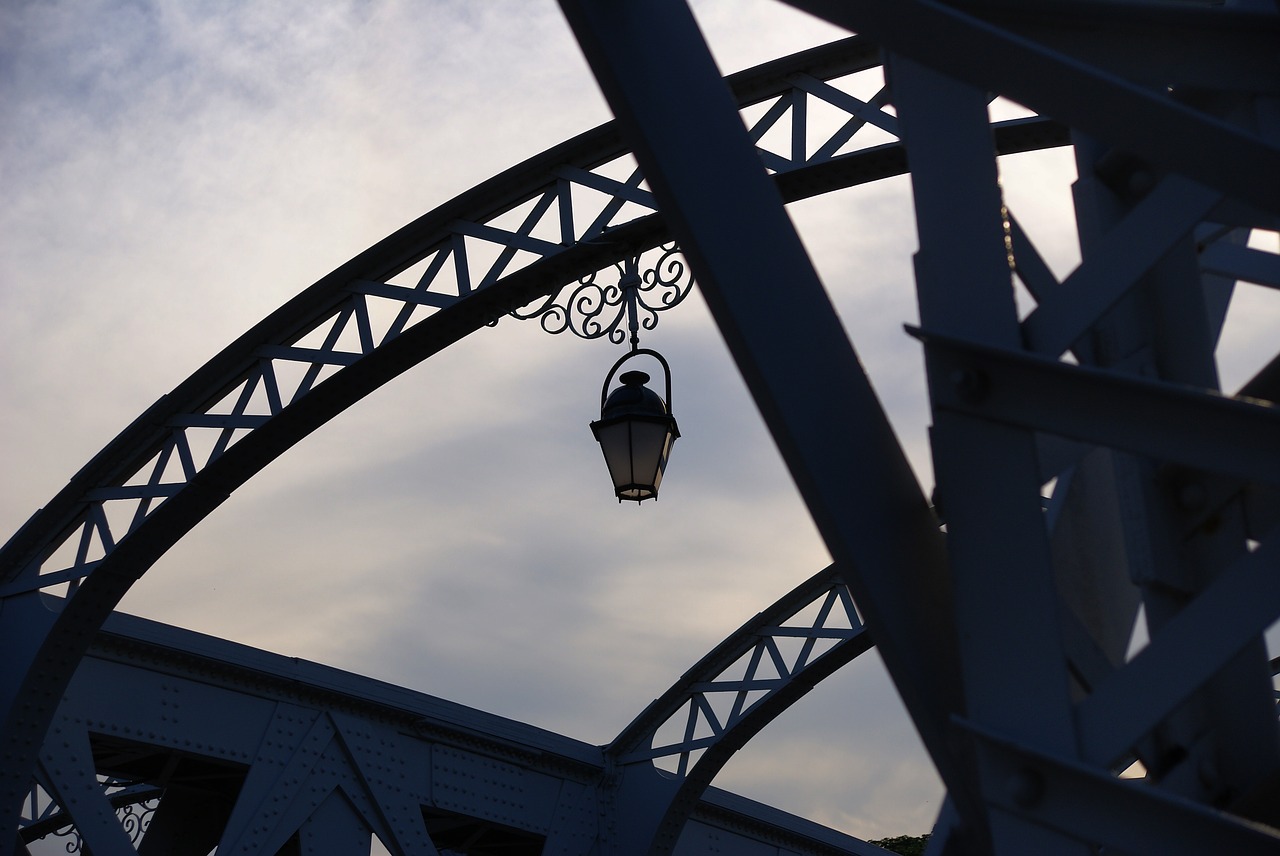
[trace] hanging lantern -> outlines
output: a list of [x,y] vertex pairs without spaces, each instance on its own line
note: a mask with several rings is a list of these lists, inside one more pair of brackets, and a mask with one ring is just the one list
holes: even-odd
[[[676,421],[669,411],[668,403],[671,399],[670,369],[665,360],[656,351],[636,348],[618,361],[607,375],[601,394],[601,417],[590,426],[602,449],[618,499],[639,502],[656,497],[674,440],[680,436]],[[666,401],[644,385],[651,377],[643,371],[627,371],[618,378],[623,384],[609,394],[608,389],[613,376],[627,359],[640,354],[649,354],[660,362],[666,374]]]

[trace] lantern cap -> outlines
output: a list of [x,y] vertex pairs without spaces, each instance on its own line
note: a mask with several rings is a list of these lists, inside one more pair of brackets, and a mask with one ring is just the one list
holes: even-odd
[[629,371],[622,374],[619,378],[623,385],[615,389],[607,396],[601,411],[601,420],[611,420],[623,417],[644,416],[665,418],[670,416],[666,402],[655,392],[644,385],[651,377],[643,371]]

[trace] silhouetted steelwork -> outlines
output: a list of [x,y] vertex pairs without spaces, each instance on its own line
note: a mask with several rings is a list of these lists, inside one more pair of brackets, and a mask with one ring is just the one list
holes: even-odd
[[[917,287],[931,405],[936,494],[947,524],[942,536],[818,280],[740,123],[689,11],[677,0],[561,0],[577,36],[720,327],[949,791],[949,803],[930,848],[934,853],[1276,852],[1280,843],[1280,743],[1264,632],[1280,615],[1275,526],[1280,414],[1272,369],[1248,385],[1252,394],[1223,402],[1213,358],[1233,282],[1200,269],[1205,239],[1239,260],[1232,273],[1275,286],[1275,254],[1236,254],[1250,229],[1275,230],[1280,209],[1279,13],[1273,4],[935,2],[931,0],[790,0],[796,6],[875,40],[885,48],[898,132],[910,161],[918,230]],[[1078,163],[1077,216],[1084,261],[1066,281],[1056,281],[1004,207],[987,111],[996,93],[1071,125]],[[1151,644],[1125,662],[1140,605]],[[1038,305],[1023,318],[1014,299],[1015,274]],[[766,297],[778,281],[789,283],[785,308]],[[1142,782],[1119,777],[1137,760],[1146,768]],[[1041,488],[1053,484],[1050,512],[1041,508]]]
[[[136,618],[116,614],[96,639],[69,686],[40,757],[20,834],[25,843],[44,837],[61,851],[176,856],[217,852],[336,854],[368,853],[373,835],[393,854],[433,854],[440,851],[521,854],[575,854],[628,848],[626,833],[616,817],[629,811],[617,798],[615,761],[603,748],[350,673]],[[682,821],[687,852],[750,852],[765,845],[803,856],[872,856],[884,851],[837,832],[714,788],[694,800]]]
[[[85,468],[0,551],[2,767],[0,849],[66,810],[96,854],[136,852],[114,811],[122,782],[169,785],[137,852],[160,847],[159,823],[209,822],[205,843],[273,854],[296,834],[303,852],[338,852],[372,830],[407,853],[434,853],[453,822],[493,823],[518,843],[546,833],[559,853],[704,851],[712,845],[685,825],[726,757],[809,685],[875,642],[949,791],[932,853],[1275,853],[1280,751],[1272,676],[1262,632],[1280,616],[1277,361],[1232,396],[1220,390],[1213,356],[1236,279],[1280,288],[1278,255],[1245,243],[1249,231],[1280,225],[1280,14],[1268,3],[1200,7],[1182,3],[1038,2],[899,0],[791,1],[863,35],[721,80],[686,7],[676,0],[561,0],[618,121],[550,150],[413,222],[284,305],[153,407]],[[69,733],[57,707],[102,624],[132,581],[235,488],[328,418],[428,356],[508,312],[528,314],[570,284],[673,239],[687,260],[839,568],[816,577],[714,651],[596,758],[557,772],[562,794],[545,833],[524,817],[458,808],[443,791],[395,794],[346,761],[384,738],[322,705],[290,722],[283,706],[263,721],[276,737],[231,762],[254,771],[221,818],[173,779],[174,767],[145,768],[144,711],[74,711]],[[924,497],[782,207],[785,202],[903,172],[909,157],[917,215],[920,328],[931,398],[938,515]],[[996,155],[1067,142],[1077,156],[1076,206],[1083,263],[1059,282],[1001,197]],[[493,802],[530,768],[442,751],[482,785],[469,799]],[[890,85],[864,101],[841,89],[838,77],[877,70],[886,49]],[[197,722],[181,757],[216,767],[217,722]],[[986,106],[996,93],[1051,117],[991,126]],[[816,98],[848,114],[844,125],[817,138],[804,106]],[[756,140],[785,115],[792,121],[790,157],[757,148]],[[489,727],[481,714],[452,707],[438,727],[472,735]],[[788,664],[769,640],[796,633],[806,654]],[[858,131],[871,125],[901,141],[859,148]],[[1137,656],[1127,656],[1140,611],[1152,640]],[[683,738],[654,743],[662,725],[683,715]],[[502,750],[518,755],[544,739],[526,731]],[[736,107],[770,103],[746,130]],[[1014,302],[1014,277],[1036,304],[1023,314]],[[787,622],[818,601],[820,618],[809,625]],[[745,677],[722,680],[722,670],[746,655]],[[129,735],[92,744],[112,720]],[[67,597],[56,615],[40,603],[48,592]],[[573,799],[571,780],[605,774]],[[149,676],[138,687],[151,697],[168,684]],[[244,823],[276,810],[285,820]],[[1140,761],[1143,779],[1119,777]],[[674,758],[672,779],[653,767]],[[631,150],[641,170],[619,162]]]
[[[142,416],[89,464],[4,547],[1,629],[11,670],[4,672],[4,750],[13,761],[0,771],[9,809],[0,823],[27,825],[40,816],[18,808],[29,803],[38,745],[65,685],[102,621],[134,578],[235,488],[313,429],[406,369],[506,313],[530,308],[600,271],[670,239],[613,126],[604,126],[536,157],[417,220],[344,266],[268,317]],[[804,104],[814,91],[850,116],[814,153],[801,146],[788,158],[761,149],[786,198],[797,199],[902,173],[906,165],[896,144],[859,145],[868,117],[891,127],[894,118],[880,110],[883,94],[867,105],[820,78],[879,73],[878,49],[855,38],[741,73],[730,80],[745,106],[763,101],[772,105],[753,126],[757,135],[795,113],[796,138],[804,136]],[[656,814],[636,811],[616,789],[624,779],[632,796],[640,787],[642,761],[628,757],[625,776],[609,779],[609,817],[632,818],[648,829],[687,813],[687,798],[702,791],[656,775],[646,793]],[[113,838],[110,806],[81,764],[58,786],[85,788],[77,808],[92,836]],[[997,131],[1008,152],[1063,144],[1062,128],[1044,119],[1004,122]],[[726,725],[724,733],[742,738],[780,710],[781,692],[773,701]],[[516,268],[511,250],[537,246],[545,256]],[[645,847],[639,837],[610,832],[613,847]],[[48,593],[67,596],[56,616],[39,602]],[[492,263],[472,271],[486,241]],[[532,236],[549,222],[558,243]],[[695,769],[709,780],[712,766],[709,753]],[[110,852],[108,842],[93,840],[95,852]],[[0,826],[0,848],[11,838]]]

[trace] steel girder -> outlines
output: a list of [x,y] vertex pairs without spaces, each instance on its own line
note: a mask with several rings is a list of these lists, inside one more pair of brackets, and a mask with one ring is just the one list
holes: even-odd
[[[204,856],[216,847],[219,852],[337,856],[368,851],[373,835],[395,856],[426,856],[478,847],[480,852],[565,854],[608,853],[622,848],[616,812],[625,811],[613,787],[613,763],[602,748],[381,682],[117,613],[98,636],[69,686],[40,755],[35,784],[27,795],[22,841],[42,840],[97,854]],[[680,853],[775,852],[780,847],[798,856],[871,856],[881,849],[726,792],[712,790],[691,805]]]
[[[611,124],[577,137],[473,189],[402,229],[315,284],[251,330],[146,412],[78,473],[65,488],[0,550],[0,628],[8,666],[0,683],[0,708],[4,715],[2,785],[6,808],[0,818],[0,848],[9,848],[19,803],[27,795],[38,746],[63,689],[97,629],[125,591],[157,557],[257,471],[327,419],[428,356],[495,319],[554,294],[565,284],[668,239],[669,229],[635,167],[616,168],[629,149]],[[902,173],[907,167],[899,144],[859,145],[858,131],[867,126],[894,131],[896,119],[882,109],[884,91],[865,102],[839,88],[839,77],[879,68],[879,49],[855,38],[763,65],[728,79],[742,105],[771,104],[750,129],[756,138],[789,117],[793,144],[789,154],[759,149],[784,199],[793,200]],[[723,753],[775,715],[804,683],[791,680],[770,702],[724,724],[725,744],[704,758],[679,801],[687,806],[726,757]],[[1036,118],[1002,123],[994,130],[1005,152],[1018,152],[1066,143],[1063,126]],[[805,105],[815,98],[847,113],[843,124],[820,132],[808,126]],[[42,602],[47,592],[67,595],[55,613]],[[473,261],[485,245],[491,249],[483,269]],[[791,679],[815,664],[788,664]],[[851,656],[866,639],[858,636],[841,656]],[[840,657],[828,652],[822,668],[833,668]],[[654,809],[678,828],[678,816]],[[375,304],[388,319],[379,326]],[[594,193],[594,208],[581,200]]]
[[[911,166],[920,248],[916,264],[938,501],[947,534],[940,536],[827,298],[745,137],[688,8],[681,2],[561,0],[566,13],[824,538],[949,789],[950,801],[931,849],[937,853],[1272,853],[1280,846],[1280,738],[1263,631],[1280,616],[1275,491],[1277,388],[1274,359],[1239,395],[1223,400],[1213,357],[1232,283],[1204,276],[1197,259],[1206,236],[1232,234],[1233,274],[1276,287],[1276,255],[1239,252],[1240,230],[1276,228],[1280,209],[1280,124],[1277,120],[1279,13],[1273,6],[1187,8],[1181,4],[1059,3],[791,0],[791,4],[874,39],[890,51],[890,94]],[[986,109],[992,92],[1005,95],[1074,128],[1078,154],[1077,217],[1084,262],[1064,283],[1053,278],[1004,209]],[[1161,54],[1203,32],[1213,59]],[[1152,642],[1134,657],[1129,649],[1140,604]],[[1013,297],[1015,275],[1039,304],[1024,318]],[[791,298],[782,310],[764,297],[774,281],[788,281]],[[1145,768],[1140,782],[1118,776],[1136,760]]]
[[[704,846],[746,848],[757,833],[798,853],[881,853],[880,849],[709,789],[711,780],[738,748],[818,682],[872,646],[847,589],[834,567],[828,567],[758,614],[691,668],[606,747],[590,747],[445,701],[128,616],[114,615],[78,670],[48,733],[19,823],[22,841],[75,834],[92,852],[205,853],[215,846],[268,854],[328,823],[338,824],[333,843],[375,834],[395,853],[429,852],[431,827],[450,811],[470,819],[475,835],[543,836],[547,853],[630,852],[700,852]],[[673,724],[679,736],[672,743],[662,738]],[[480,769],[485,785],[465,781]],[[319,728],[309,744],[297,735]],[[383,754],[401,759],[390,769]],[[505,834],[485,822],[517,831]]]

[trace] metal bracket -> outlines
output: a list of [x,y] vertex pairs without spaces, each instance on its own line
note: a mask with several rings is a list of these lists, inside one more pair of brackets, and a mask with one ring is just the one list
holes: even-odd
[[660,256],[642,266],[643,254],[623,259],[612,266],[618,275],[617,283],[599,283],[600,271],[581,278],[574,286],[562,289],[537,305],[532,311],[516,310],[510,313],[512,317],[522,320],[537,318],[545,331],[556,335],[567,330],[582,338],[591,339],[606,337],[615,344],[621,344],[629,338],[633,349],[637,347],[639,329],[651,330],[656,327],[659,313],[679,305],[692,289],[695,281],[676,244],[670,243],[659,246]]
[[[940,370],[934,376],[949,379],[950,383],[937,383],[931,393],[937,408],[1127,451],[1208,471],[1233,475],[1249,482],[1280,484],[1280,410],[1269,402],[1235,398],[1200,389],[1064,363],[1032,355],[970,343],[907,326],[907,332],[924,343],[928,357]],[[1108,413],[1107,421],[1096,418],[1097,413]]]
[[1149,852],[1152,829],[1166,829],[1160,839],[1163,852],[1170,856],[1225,852],[1236,854],[1275,854],[1277,843],[1275,831],[1166,792],[1130,783],[1086,766],[1043,754],[958,717],[951,720],[958,733],[970,738],[986,762],[988,774],[987,796],[995,810],[1008,812],[1036,824],[1051,827],[1074,838],[1125,852]]

